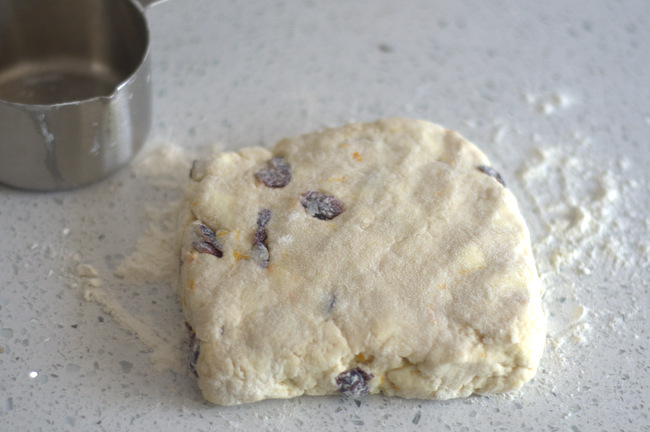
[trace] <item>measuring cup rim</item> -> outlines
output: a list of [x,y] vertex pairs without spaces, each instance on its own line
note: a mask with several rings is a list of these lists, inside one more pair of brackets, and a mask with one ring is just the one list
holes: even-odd
[[138,62],[126,78],[116,84],[111,94],[105,95],[99,95],[77,100],[52,103],[48,104],[41,104],[18,102],[7,100],[0,98],[0,104],[6,106],[29,110],[38,110],[57,109],[61,107],[75,106],[102,101],[109,101],[115,98],[118,93],[125,87],[135,80],[139,72],[147,61],[150,55],[151,45],[151,34],[149,24],[145,13],[149,6],[166,0],[126,0],[136,11],[144,26],[144,44],[145,48]]

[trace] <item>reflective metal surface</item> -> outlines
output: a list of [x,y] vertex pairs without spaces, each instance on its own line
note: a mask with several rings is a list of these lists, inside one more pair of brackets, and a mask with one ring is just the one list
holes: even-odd
[[52,190],[78,187],[100,179],[126,164],[137,152],[146,140],[151,124],[151,83],[148,53],[149,35],[143,9],[152,1],[137,3],[127,0],[0,0],[0,182],[16,187],[39,190]]

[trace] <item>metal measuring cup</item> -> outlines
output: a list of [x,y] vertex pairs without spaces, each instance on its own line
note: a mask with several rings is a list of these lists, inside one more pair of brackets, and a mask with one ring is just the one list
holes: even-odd
[[152,121],[149,43],[150,35],[144,12],[146,8],[160,0],[0,0],[0,182],[19,188],[38,190],[57,190],[82,186],[103,178],[128,163],[144,144],[150,130]]

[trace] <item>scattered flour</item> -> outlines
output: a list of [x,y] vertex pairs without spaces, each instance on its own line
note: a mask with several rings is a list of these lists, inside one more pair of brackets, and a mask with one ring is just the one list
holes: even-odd
[[176,273],[175,234],[175,225],[177,213],[178,200],[169,204],[167,208],[147,206],[146,211],[149,222],[146,231],[137,241],[135,245],[135,251],[128,257],[120,263],[115,272],[116,276],[127,282],[136,284],[140,283],[163,282],[173,280]]
[[[176,272],[175,237],[177,209],[187,181],[191,161],[189,153],[181,148],[172,144],[162,143],[133,162],[131,169],[135,178],[144,183],[152,193],[148,196],[145,212],[148,223],[144,233],[137,239],[134,251],[118,264],[113,276],[118,280],[107,277],[101,278],[98,271],[91,265],[86,263],[79,263],[73,273],[75,281],[72,287],[81,287],[85,300],[96,303],[124,330],[136,336],[143,345],[148,348],[155,371],[170,370],[180,374],[189,374],[187,351],[184,347],[187,342],[187,332],[181,322],[162,330],[149,323],[147,317],[139,313],[140,319],[130,312],[115,296],[109,286],[114,286],[117,281],[138,288],[154,283],[168,285],[167,290],[172,291],[172,285]],[[81,256],[75,256],[75,261],[80,262]]]
[[164,190],[163,199],[159,200],[148,200],[145,210],[148,222],[148,226],[145,232],[136,242],[135,251],[120,264],[115,273],[118,277],[134,284],[144,283],[172,281],[176,273],[175,238],[177,210],[188,179],[191,160],[187,151],[176,145],[166,143],[159,146],[154,150],[135,161],[132,168],[135,177],[158,189]]
[[555,92],[547,95],[538,95],[530,93],[525,93],[524,98],[527,103],[535,108],[540,113],[546,116],[552,115],[558,111],[566,109],[574,104],[574,99],[565,93]]
[[102,281],[99,277],[99,274],[93,266],[89,264],[77,264],[75,275],[82,281],[85,286],[99,287],[102,285]]
[[647,261],[648,257],[634,253],[638,246],[647,248],[647,244],[632,245],[624,232],[630,225],[630,221],[622,211],[622,197],[635,185],[627,185],[610,169],[594,166],[588,162],[567,154],[559,147],[535,150],[531,160],[518,171],[528,196],[546,231],[546,236],[533,242],[535,253],[541,273],[556,272],[571,270],[583,274],[590,274],[593,268],[606,262],[616,268],[638,265],[640,260]]
[[[568,340],[580,344],[586,343],[596,318],[602,322],[602,311],[591,312],[584,304],[588,282],[583,286],[576,287],[574,281],[589,277],[593,272],[606,270],[613,274],[622,270],[632,270],[638,266],[647,266],[649,261],[647,236],[629,236],[630,227],[639,225],[639,214],[631,210],[629,197],[640,187],[637,181],[626,179],[625,173],[631,163],[624,159],[606,166],[596,166],[594,162],[568,153],[576,150],[576,146],[564,146],[537,148],[528,162],[519,169],[518,175],[528,199],[542,226],[541,234],[532,241],[539,273],[546,288],[545,301],[549,317],[549,345],[553,348],[559,348]],[[573,136],[580,148],[589,148],[589,139],[577,133]]]
[[149,349],[152,362],[156,371],[171,370],[180,374],[187,374],[186,358],[182,354],[186,351],[182,349],[184,333],[178,328],[170,334],[163,334],[152,326],[137,318],[126,310],[120,302],[107,290],[98,288],[84,288],[84,300],[99,304],[107,314],[111,315],[115,322],[125,330],[134,335]]
[[96,270],[92,265],[88,264],[78,264],[76,268],[76,275],[80,277],[87,278],[95,278],[99,276],[97,271]]
[[131,169],[136,178],[152,186],[166,189],[170,191],[184,191],[184,185],[189,179],[189,172],[193,158],[190,152],[182,147],[171,143],[162,142],[148,152],[140,155],[131,165]]
[[559,348],[568,340],[578,344],[583,344],[587,343],[589,334],[591,332],[592,328],[588,321],[588,317],[589,311],[584,305],[578,304],[566,309],[568,316],[564,318],[567,323],[566,327],[550,335],[549,341],[553,348]]

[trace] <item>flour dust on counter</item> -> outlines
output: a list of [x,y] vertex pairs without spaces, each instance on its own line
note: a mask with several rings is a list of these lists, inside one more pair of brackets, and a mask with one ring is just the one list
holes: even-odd
[[534,108],[539,113],[545,116],[549,116],[559,114],[570,107],[575,103],[575,99],[566,92],[558,91],[541,93],[525,92],[523,96],[528,105]]
[[145,199],[146,230],[137,240],[132,253],[119,263],[115,272],[116,276],[130,283],[139,284],[173,280],[176,272],[174,250],[176,224],[178,209],[184,188],[188,181],[188,174],[192,158],[189,152],[180,146],[164,142],[134,161],[132,169],[136,179],[149,185],[155,191]]
[[114,263],[115,270],[102,274],[96,267],[103,263],[84,262],[84,257],[79,252],[72,257],[77,264],[71,273],[73,287],[81,289],[85,300],[99,305],[121,329],[135,336],[148,351],[155,371],[170,370],[179,374],[188,374],[187,359],[185,355],[186,333],[182,324],[163,327],[154,325],[148,317],[137,311],[132,311],[116,295],[117,286],[127,285],[137,292],[150,284],[162,285],[168,293],[174,291],[171,285],[176,273],[176,256],[174,252],[174,245],[178,207],[187,179],[191,159],[190,152],[176,145],[165,142],[156,142],[152,148],[147,148],[132,164],[130,169],[135,180],[144,185],[147,195],[144,201],[145,225],[144,231],[132,246],[132,252]]
[[[539,145],[543,139],[536,135],[532,138],[538,145],[517,173],[526,195],[543,229],[533,239],[533,248],[540,276],[547,288],[544,297],[549,318],[548,351],[556,363],[565,363],[577,354],[576,348],[590,344],[595,330],[601,335],[610,331],[612,322],[620,322],[619,311],[593,305],[595,288],[588,281],[592,273],[618,274],[621,281],[633,278],[637,268],[647,267],[650,262],[650,240],[647,235],[630,235],[632,228],[645,225],[647,230],[648,222],[641,206],[636,205],[643,190],[647,190],[646,179],[629,177],[630,160],[623,158],[602,164],[581,155],[589,152],[592,145],[591,139],[583,133],[572,132],[564,145]],[[624,312],[629,316],[636,316],[641,312],[637,306]]]

